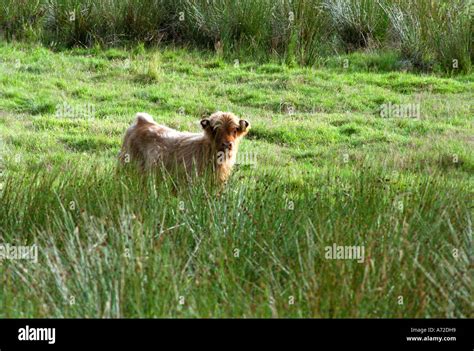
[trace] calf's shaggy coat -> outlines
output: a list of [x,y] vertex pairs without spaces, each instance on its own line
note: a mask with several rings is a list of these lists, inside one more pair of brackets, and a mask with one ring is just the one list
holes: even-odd
[[218,181],[225,182],[229,176],[236,159],[239,143],[248,132],[250,128],[249,122],[236,116],[232,113],[219,111],[201,120],[202,133],[181,132],[156,123],[151,116],[145,113],[138,113],[134,122],[126,132],[119,158],[122,163],[136,162],[142,170],[148,170],[158,167],[163,167],[169,171],[173,171],[178,167],[183,168],[189,175],[196,171],[200,174],[207,169],[211,169],[216,174]]

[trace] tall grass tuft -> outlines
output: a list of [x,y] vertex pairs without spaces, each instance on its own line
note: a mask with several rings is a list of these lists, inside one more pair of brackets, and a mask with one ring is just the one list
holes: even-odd
[[7,40],[39,41],[43,26],[43,20],[45,15],[44,0],[3,0],[0,7],[0,39],[3,37]]
[[371,0],[324,0],[324,6],[331,19],[333,29],[338,35],[344,44],[347,50],[352,50],[374,46],[383,41],[388,25],[388,17],[378,2]]
[[384,8],[390,19],[391,27],[396,40],[400,45],[402,55],[415,66],[423,70],[432,70],[434,65],[440,65],[441,70],[454,72],[459,71],[467,72],[471,70],[472,56],[472,18],[470,14],[469,1],[462,0],[446,1],[411,1],[399,0],[397,1],[385,1]]

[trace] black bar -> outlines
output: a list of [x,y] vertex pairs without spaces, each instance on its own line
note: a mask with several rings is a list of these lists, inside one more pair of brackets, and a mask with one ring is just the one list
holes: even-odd
[[[403,350],[474,350],[473,319],[275,319],[264,320],[218,319],[199,320],[195,319],[21,319],[2,319],[0,323],[0,351],[21,350],[54,350],[74,348],[95,348],[99,346],[108,350],[115,347],[122,349],[127,348],[174,349],[188,346],[193,348],[213,346],[222,349],[230,347],[247,349],[252,346],[287,348],[292,350],[305,349],[316,349],[325,350],[335,348],[383,350],[387,348]],[[46,340],[19,340],[21,333],[23,337],[37,338],[41,337]],[[51,331],[42,328],[54,328],[54,344]],[[420,337],[420,340],[408,340],[407,338]]]

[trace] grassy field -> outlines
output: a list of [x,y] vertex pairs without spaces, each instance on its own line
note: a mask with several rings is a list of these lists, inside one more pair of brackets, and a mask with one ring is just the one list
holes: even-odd
[[[472,199],[474,166],[472,110],[473,74],[454,77],[412,74],[395,70],[397,55],[390,52],[375,54],[356,53],[329,59],[317,69],[224,60],[208,53],[178,49],[145,50],[141,46],[128,50],[75,49],[53,52],[39,46],[2,43],[0,47],[0,217],[0,243],[38,246],[38,263],[26,260],[0,260],[0,317],[472,317]],[[207,186],[206,180],[196,179],[192,184],[178,183],[167,177],[144,177],[117,168],[117,156],[123,134],[137,111],[148,111],[159,122],[179,129],[198,131],[200,116],[218,110],[229,110],[250,120],[252,129],[240,148],[241,160],[224,191]],[[327,246],[362,246],[365,254],[362,260],[327,258]]]

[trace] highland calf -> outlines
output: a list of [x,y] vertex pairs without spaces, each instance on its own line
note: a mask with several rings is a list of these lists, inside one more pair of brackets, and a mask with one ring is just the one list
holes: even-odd
[[158,167],[162,167],[171,172],[177,168],[183,168],[189,176],[196,171],[200,175],[206,170],[213,170],[220,182],[225,182],[230,175],[233,165],[235,164],[239,143],[248,132],[250,128],[249,122],[228,112],[216,112],[209,117],[201,120],[202,133],[181,132],[156,123],[151,116],[145,113],[137,113],[135,122],[126,132],[119,158],[122,163],[134,162],[143,170],[148,170]]

